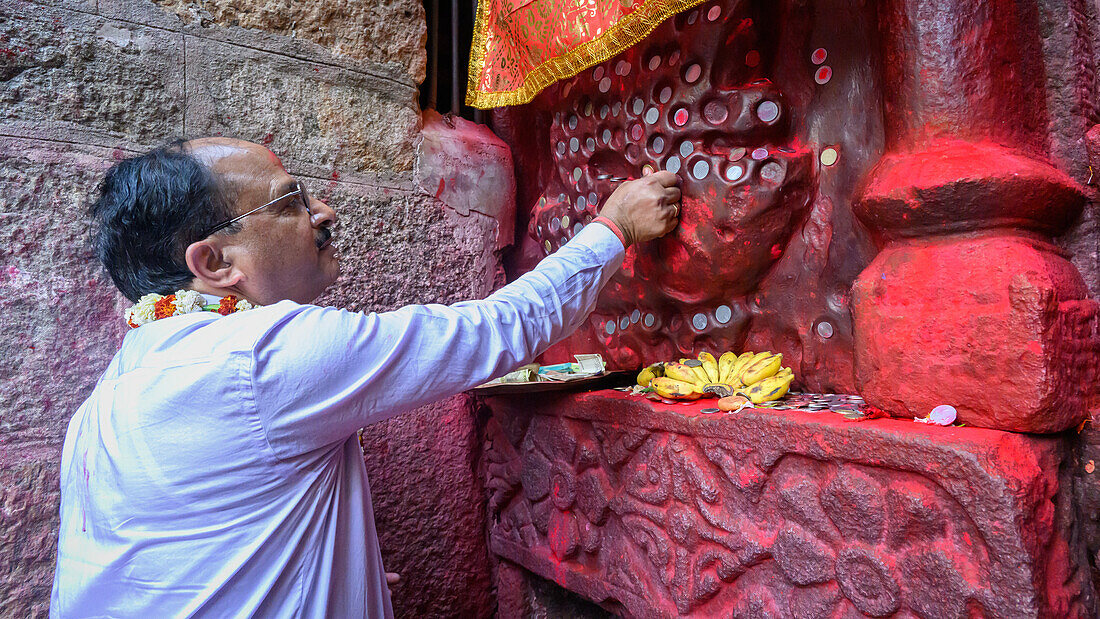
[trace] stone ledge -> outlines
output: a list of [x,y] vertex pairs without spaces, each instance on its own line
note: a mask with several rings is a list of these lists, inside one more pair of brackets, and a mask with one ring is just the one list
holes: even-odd
[[517,397],[491,397],[485,454],[492,551],[589,598],[631,616],[727,616],[741,612],[783,617],[856,610],[875,616],[953,617],[975,612],[998,617],[1095,616],[1093,593],[1081,549],[1071,543],[1077,537],[1070,486],[1062,469],[1068,446],[1064,438],[1038,437],[974,428],[932,428],[893,419],[849,423],[831,414],[749,410],[737,415],[703,415],[700,404],[670,406],[605,391],[527,400]]
[[17,2],[47,7],[56,7],[72,13],[83,13],[133,25],[138,25],[256,49],[305,61],[329,65],[385,80],[415,91],[418,85],[407,69],[423,72],[423,58],[413,67],[400,66],[392,62],[384,63],[353,56],[339,54],[309,39],[277,34],[257,29],[218,25],[205,27],[197,23],[187,23],[169,7],[161,7],[151,2],[138,0],[73,0],[6,0],[13,4]]

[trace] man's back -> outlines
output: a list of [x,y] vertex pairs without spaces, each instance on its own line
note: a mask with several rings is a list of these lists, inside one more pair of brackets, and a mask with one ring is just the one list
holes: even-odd
[[355,436],[291,457],[277,455],[269,441],[269,428],[253,392],[261,372],[279,372],[269,362],[257,369],[257,347],[275,346],[303,306],[288,302],[225,317],[207,312],[166,319],[132,331],[93,392],[70,422],[62,462],[62,526],[52,608],[54,615],[166,616],[198,613],[210,615],[321,616],[330,606],[349,616],[391,614],[372,517],[364,467]]

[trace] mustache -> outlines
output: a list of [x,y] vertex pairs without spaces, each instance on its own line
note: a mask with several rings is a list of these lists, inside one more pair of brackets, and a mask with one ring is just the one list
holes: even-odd
[[330,228],[326,226],[319,229],[315,239],[315,243],[318,249],[321,249],[327,246],[331,241],[333,234]]

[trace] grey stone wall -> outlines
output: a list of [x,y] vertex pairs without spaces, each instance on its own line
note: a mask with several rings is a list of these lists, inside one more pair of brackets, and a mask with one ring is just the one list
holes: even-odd
[[[0,616],[46,616],[56,549],[58,464],[66,423],[116,350],[126,328],[120,316],[127,304],[85,247],[84,207],[110,164],[173,138],[223,134],[265,144],[337,211],[345,274],[321,302],[361,310],[383,310],[414,302],[448,302],[486,295],[499,281],[498,250],[511,238],[512,178],[508,149],[482,127],[423,118],[417,106],[417,85],[424,77],[424,12],[419,0],[352,1],[187,0],[0,0],[0,567]],[[459,397],[368,429],[365,442],[387,568],[402,571],[403,582],[394,588],[395,611],[404,616],[484,615],[491,612],[481,505],[471,464],[477,443],[466,399]],[[491,177],[477,188],[455,182],[474,169]]]

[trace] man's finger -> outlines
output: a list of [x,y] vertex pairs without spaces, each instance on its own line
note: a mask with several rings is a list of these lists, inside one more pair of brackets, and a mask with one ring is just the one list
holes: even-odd
[[390,572],[386,572],[385,575],[387,584],[391,585],[400,582],[400,576],[398,573]]
[[671,172],[667,171],[658,171],[646,177],[652,179],[663,186],[668,187],[677,186],[680,181],[679,177]]
[[664,189],[664,197],[667,204],[679,203],[682,198],[682,194],[681,190],[677,187],[672,187]]

